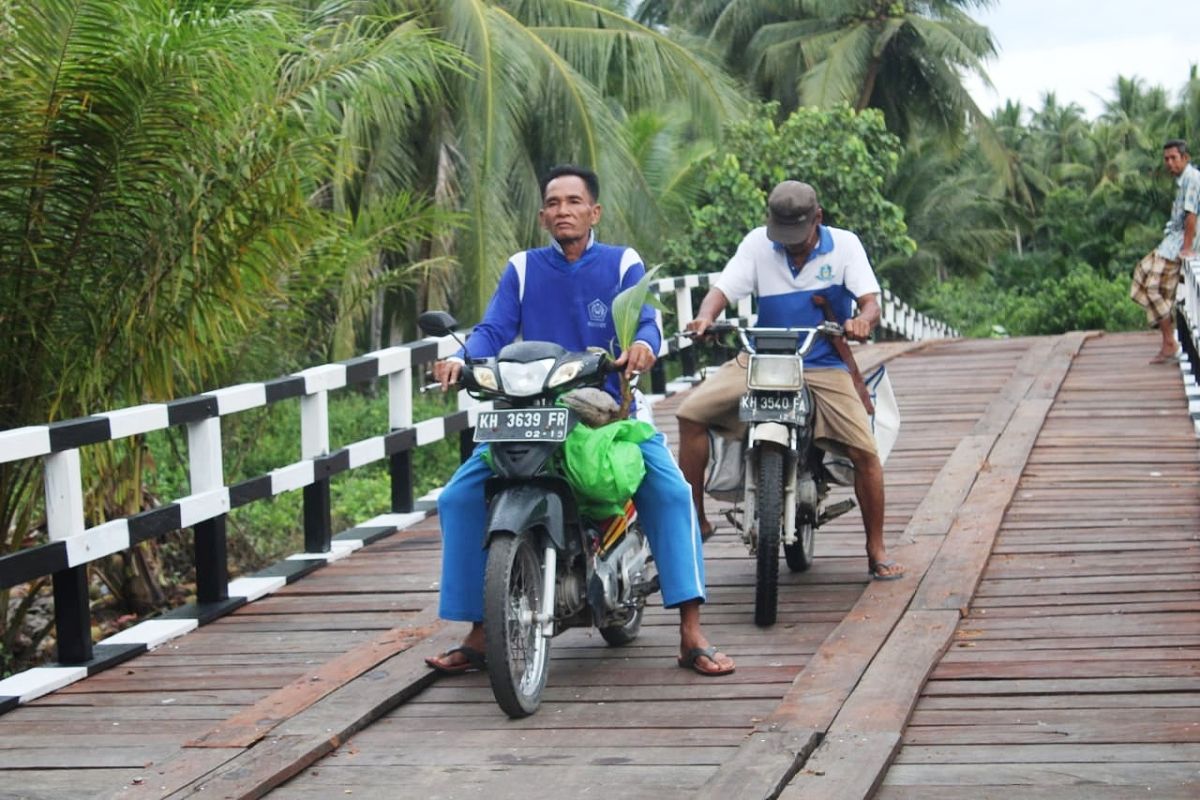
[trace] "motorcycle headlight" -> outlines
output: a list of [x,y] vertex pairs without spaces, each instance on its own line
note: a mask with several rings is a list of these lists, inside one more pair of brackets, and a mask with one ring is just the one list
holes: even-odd
[[496,375],[492,368],[488,367],[478,366],[472,369],[475,380],[479,386],[485,389],[493,391],[498,391],[499,387]]
[[583,366],[583,360],[576,359],[561,364],[551,375],[547,383],[548,388],[552,388],[564,384],[576,378],[582,370]]
[[501,384],[505,393],[512,396],[521,397],[536,395],[541,392],[550,370],[555,363],[555,359],[541,359],[533,362],[522,363],[505,361],[498,364]]
[[749,388],[767,390],[799,390],[802,385],[802,363],[799,357],[784,355],[751,355],[750,360],[747,381]]

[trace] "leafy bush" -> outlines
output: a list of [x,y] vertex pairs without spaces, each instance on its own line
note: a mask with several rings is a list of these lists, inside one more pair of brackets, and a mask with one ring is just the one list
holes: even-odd
[[[300,418],[298,401],[286,401],[223,419],[223,449],[226,482],[230,484],[265,474],[299,460]],[[229,515],[231,571],[238,574],[256,569],[303,548],[302,491],[292,491],[233,510]],[[333,530],[349,528],[390,509],[391,491],[386,461],[339,474],[330,481]],[[374,396],[350,389],[331,396],[329,405],[330,445],[332,450],[385,433],[389,426],[387,394]],[[182,430],[160,431],[146,437],[152,464],[145,477],[152,496],[163,504],[188,494],[186,443]],[[458,441],[454,437],[413,450],[414,496],[420,496],[445,483],[458,465]],[[444,415],[454,409],[442,397],[417,397],[413,417],[417,421]]]
[[764,105],[753,115],[730,126],[719,154],[709,158],[703,200],[693,213],[689,231],[665,246],[671,271],[712,272],[721,270],[746,232],[764,223],[767,193],[781,180],[796,179],[812,184],[817,192],[828,224],[856,231],[874,259],[893,254],[911,255],[916,246],[907,235],[902,210],[882,196],[885,180],[897,168],[900,142],[886,130],[882,114],[874,109],[856,113],[844,105],[830,110],[800,108],[779,124],[774,122],[775,105]]
[[1143,326],[1144,318],[1139,308],[1128,297],[1128,277],[1106,278],[1087,264],[1077,261],[1069,264],[1060,275],[1057,263],[1047,274],[1037,275],[1037,265],[1043,263],[1043,258],[1015,259],[1012,272],[1002,282],[992,273],[977,279],[956,278],[929,287],[919,300],[922,311],[955,326],[966,336],[991,336],[1001,332],[1013,335],[1048,335],[1073,330],[1134,330]]

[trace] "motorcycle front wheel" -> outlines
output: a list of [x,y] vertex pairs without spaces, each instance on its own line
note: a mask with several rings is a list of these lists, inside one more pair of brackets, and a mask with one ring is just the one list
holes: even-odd
[[539,708],[549,669],[550,638],[544,635],[536,620],[542,604],[542,559],[534,537],[528,534],[516,535],[501,532],[492,537],[487,560],[484,591],[484,629],[486,641],[485,654],[489,677],[497,703],[510,718],[521,718],[533,713]]
[[785,454],[781,446],[775,443],[763,442],[757,446],[757,537],[756,548],[757,558],[754,624],[761,626],[769,626],[775,623],[777,615],[779,555],[783,521],[783,489]]

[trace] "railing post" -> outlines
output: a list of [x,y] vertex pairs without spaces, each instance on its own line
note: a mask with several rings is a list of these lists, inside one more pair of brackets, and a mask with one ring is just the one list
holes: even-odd
[[[411,363],[398,370],[389,374],[389,427],[393,431],[412,427],[413,420],[412,399],[413,381]],[[414,510],[414,495],[411,450],[404,450],[390,455],[391,503],[393,513],[406,513]]]
[[655,362],[651,370],[651,394],[664,395],[666,391],[667,382],[666,377],[665,362],[661,358]]
[[[80,564],[57,572],[52,575],[54,600],[57,655],[61,664],[78,664],[88,662],[93,658],[93,643],[91,638],[90,603],[87,581],[87,564]],[[73,449],[45,456],[44,463],[45,500],[48,532],[51,541],[61,541],[85,532],[80,458],[78,450]]]
[[[303,506],[305,549],[307,553],[326,553],[331,551],[332,528],[329,477],[318,477],[303,489]],[[329,449],[328,422],[328,392],[323,389],[301,397],[302,459],[314,459],[327,454]]]
[[469,427],[459,432],[459,449],[460,463],[466,462],[472,454],[475,448],[474,435],[474,430]]
[[330,486],[328,478],[317,480],[303,488],[303,505],[305,553],[330,553],[332,536]]
[[[193,527],[193,546],[196,574],[198,603],[216,603],[228,599],[227,517],[223,514],[197,523]],[[218,489],[224,485],[220,417],[215,417],[187,424],[190,484],[192,493],[197,494]]]

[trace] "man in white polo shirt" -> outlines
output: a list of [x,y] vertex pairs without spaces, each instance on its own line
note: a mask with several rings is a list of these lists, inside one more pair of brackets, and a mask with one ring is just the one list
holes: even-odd
[[[767,224],[748,233],[702,302],[696,319],[687,324],[687,329],[701,335],[728,305],[754,293],[758,299],[758,327],[815,327],[824,321],[824,311],[813,302],[813,296],[822,296],[850,337],[865,339],[880,320],[880,288],[859,238],[852,232],[822,224],[823,216],[814,188],[805,183],[784,180],[769,194]],[[829,341],[821,337],[805,359],[805,380],[813,395],[816,411],[813,436],[821,448],[850,457],[855,469],[855,491],[863,516],[870,576],[878,581],[902,578],[905,568],[889,559],[883,537],[884,503],[883,473],[866,411],[845,365]],[[677,412],[680,434],[680,466],[691,487],[704,537],[713,531],[703,508],[704,473],[708,459],[708,429],[731,438],[741,438],[745,428],[738,418],[738,404],[746,388],[746,356],[742,353],[689,393]]]

